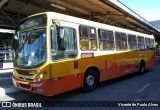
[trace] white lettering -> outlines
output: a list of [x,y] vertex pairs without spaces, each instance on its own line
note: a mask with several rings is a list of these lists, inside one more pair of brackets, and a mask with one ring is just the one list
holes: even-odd
[[145,103],[137,103],[137,106],[142,107],[146,107],[148,105]]
[[126,107],[131,106],[131,103],[118,103],[118,106],[121,106]]
[[28,107],[42,107],[41,103],[28,103]]
[[27,107],[27,103],[17,103],[13,102],[12,105],[12,107]]
[[148,106],[156,107],[157,106],[158,108],[158,104],[150,103],[149,102]]

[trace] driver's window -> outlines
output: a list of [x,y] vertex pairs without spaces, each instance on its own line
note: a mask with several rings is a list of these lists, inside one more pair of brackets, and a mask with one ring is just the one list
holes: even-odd
[[58,33],[57,32],[56,25],[52,25],[54,26],[51,26],[51,37],[52,35],[51,40],[51,45],[52,51],[57,51],[58,47],[57,42],[57,35]]
[[[58,60],[71,58],[75,58],[77,55],[77,48],[76,33],[75,29],[67,27],[62,27],[61,28],[57,29],[59,27],[55,26],[52,26],[51,29],[51,42],[52,52],[51,50],[52,56],[52,60]],[[62,28],[63,28],[64,32],[63,37],[61,36],[59,32],[60,30],[61,29]]]

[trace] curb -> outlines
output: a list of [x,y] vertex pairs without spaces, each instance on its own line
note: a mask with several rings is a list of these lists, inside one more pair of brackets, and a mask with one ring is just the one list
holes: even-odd
[[6,88],[1,88],[0,86],[0,97],[2,97],[6,95],[7,94],[11,93],[15,93],[21,91],[21,90],[14,87]]

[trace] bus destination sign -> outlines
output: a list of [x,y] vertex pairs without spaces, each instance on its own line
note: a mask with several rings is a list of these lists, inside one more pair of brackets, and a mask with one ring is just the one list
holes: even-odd
[[46,25],[46,20],[47,22],[46,17],[46,15],[38,15],[40,16],[35,16],[27,19],[20,23],[19,29],[21,30],[24,29],[32,27],[39,26]]

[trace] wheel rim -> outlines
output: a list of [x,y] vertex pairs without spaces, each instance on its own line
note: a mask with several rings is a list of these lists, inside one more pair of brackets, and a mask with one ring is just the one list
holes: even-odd
[[93,86],[94,84],[94,80],[95,82],[94,77],[95,76],[89,75],[86,77],[86,84],[89,86]]

